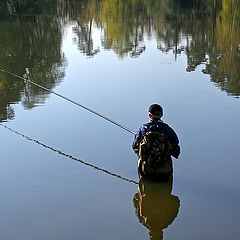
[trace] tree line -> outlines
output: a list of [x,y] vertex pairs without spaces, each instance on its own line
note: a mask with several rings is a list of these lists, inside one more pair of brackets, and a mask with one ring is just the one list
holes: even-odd
[[[75,23],[74,31],[76,43],[80,52],[89,57],[94,57],[101,49],[94,49],[93,29],[97,28],[102,31],[101,46],[106,50],[112,50],[121,58],[128,57],[139,57],[146,49],[145,42],[148,37],[156,41],[157,50],[164,52],[172,52],[176,59],[179,54],[187,54],[187,64],[186,71],[194,71],[199,64],[204,64],[203,73],[208,74],[214,83],[229,94],[238,97],[240,93],[240,81],[239,77],[240,59],[240,0],[234,0],[50,0],[0,0],[0,67],[16,73],[24,74],[26,66],[30,69],[32,77],[41,84],[53,89],[64,77],[64,70],[67,62],[61,50],[62,32],[66,23],[70,21]],[[11,81],[11,77],[0,74],[0,121],[14,117],[14,111],[10,103],[22,101],[26,109],[42,103],[48,95],[35,87],[26,85],[20,81]]]

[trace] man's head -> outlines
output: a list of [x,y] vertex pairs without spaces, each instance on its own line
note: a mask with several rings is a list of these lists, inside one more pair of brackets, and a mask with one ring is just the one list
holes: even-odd
[[163,109],[160,105],[156,104],[152,104],[149,108],[149,118],[152,119],[160,119],[163,115]]

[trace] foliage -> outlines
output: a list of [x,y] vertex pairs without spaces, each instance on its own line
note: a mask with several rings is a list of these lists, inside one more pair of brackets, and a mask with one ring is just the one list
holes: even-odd
[[[25,68],[28,67],[30,71],[30,76],[35,81],[51,89],[62,80],[64,73],[64,66],[66,65],[66,61],[61,51],[61,47],[62,35],[60,22],[53,16],[41,16],[35,15],[35,9],[36,8],[31,8],[34,13],[32,16],[31,14],[28,5],[30,5],[30,1],[22,1],[11,1],[11,4],[15,3],[14,7],[7,17],[0,24],[0,64],[1,68],[17,74],[22,75],[25,73]],[[3,73],[0,74],[0,121],[14,117],[14,110],[10,104],[22,101],[25,108],[31,108],[44,102],[47,96],[46,92],[41,91],[41,89],[29,85],[25,85],[22,81],[16,79]],[[18,9],[28,9],[28,14],[30,14],[31,18],[25,18],[21,16],[16,16],[14,20],[14,24],[6,22],[11,16],[12,12],[20,10]],[[38,12],[44,12],[44,9],[38,9]]]
[[[193,71],[201,64],[205,65],[203,72],[210,75],[211,79],[218,86],[229,94],[236,96],[240,96],[240,81],[239,77],[240,67],[240,5],[239,0],[50,0],[0,0],[0,67],[19,74],[24,74],[26,66],[30,69],[31,76],[41,84],[51,89],[63,79],[66,60],[61,52],[62,28],[67,21],[75,22],[74,33],[74,38],[79,50],[88,57],[94,57],[101,50],[94,48],[93,29],[98,28],[102,33],[102,47],[107,50],[112,50],[121,58],[127,56],[138,57],[146,50],[145,39],[155,36],[158,50],[164,52],[172,52],[176,58],[183,53],[187,55],[187,66],[186,71]],[[11,107],[11,103],[22,101],[26,108],[31,108],[38,104],[43,103],[47,95],[39,89],[32,86],[26,86],[20,81],[11,81],[11,77],[0,74],[0,121],[14,117],[14,111]]]

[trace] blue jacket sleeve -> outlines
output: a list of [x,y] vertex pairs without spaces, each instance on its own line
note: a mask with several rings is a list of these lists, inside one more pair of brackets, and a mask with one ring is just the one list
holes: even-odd
[[135,135],[134,140],[132,146],[133,149],[135,153],[138,153],[139,149],[140,140],[141,141],[143,136],[142,135],[142,128],[141,126]]
[[170,127],[169,127],[165,130],[167,130],[167,134],[169,138],[170,142],[172,146],[171,155],[176,158],[178,158],[180,154],[180,150],[179,141],[177,135],[174,130]]

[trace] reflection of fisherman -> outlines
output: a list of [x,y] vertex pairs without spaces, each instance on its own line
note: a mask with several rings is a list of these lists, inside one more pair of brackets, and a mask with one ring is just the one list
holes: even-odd
[[172,187],[172,176],[166,181],[160,182],[156,182],[146,179],[141,178],[138,187],[138,193],[135,194],[133,201],[136,210],[136,214],[138,217],[140,222],[149,229],[149,238],[152,240],[159,240],[163,239],[163,229],[167,228],[173,221],[177,215],[180,205],[180,201],[177,196],[171,195]]
[[[180,154],[179,140],[174,130],[161,120],[161,118],[163,115],[163,110],[161,106],[157,104],[152,104],[149,108],[149,121],[141,126],[135,136],[134,141],[132,146],[134,151],[138,154],[138,168],[140,176],[145,176],[149,178],[159,178],[167,176],[171,176],[173,172],[171,155],[177,158]],[[147,138],[151,143],[151,139],[155,139],[155,143],[151,144],[147,144]]]

